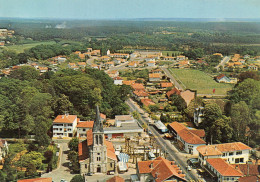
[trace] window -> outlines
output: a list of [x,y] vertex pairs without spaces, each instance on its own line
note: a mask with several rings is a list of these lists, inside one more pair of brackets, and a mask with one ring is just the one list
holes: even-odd
[[235,161],[235,163],[239,163],[239,158],[236,158]]
[[229,156],[233,156],[234,153],[233,152],[229,152]]
[[98,144],[98,135],[96,135],[96,144]]
[[241,155],[242,153],[242,151],[238,151],[237,150],[236,155]]
[[225,154],[225,153],[223,153],[222,155],[224,158]]
[[86,129],[84,128],[81,130],[86,131]]
[[100,153],[97,153],[97,155],[100,155]]
[[72,126],[72,124],[68,124],[68,126]]
[[113,163],[110,163],[110,167],[113,167]]
[[85,164],[85,168],[87,168],[87,164]]
[[244,158],[240,158],[240,163],[244,163]]
[[102,159],[99,157],[97,157],[97,161],[100,161]]

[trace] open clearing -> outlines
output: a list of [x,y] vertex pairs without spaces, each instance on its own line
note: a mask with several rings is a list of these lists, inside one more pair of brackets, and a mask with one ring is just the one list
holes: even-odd
[[4,47],[6,49],[16,51],[17,53],[21,53],[24,52],[25,49],[29,49],[38,45],[44,44],[42,45],[48,45],[55,44],[55,41],[44,41],[46,42],[42,41],[44,42],[38,42],[26,44],[17,45],[13,45]]
[[213,89],[215,89],[215,94],[218,95],[225,95],[228,93],[226,92],[230,90],[234,87],[233,86],[232,84],[220,83],[218,83],[211,77],[205,73],[201,71],[197,70],[185,69],[170,69],[170,70],[173,74],[173,75],[179,83],[182,82],[181,84],[184,85],[188,89],[197,90],[197,93],[200,94],[213,94]]

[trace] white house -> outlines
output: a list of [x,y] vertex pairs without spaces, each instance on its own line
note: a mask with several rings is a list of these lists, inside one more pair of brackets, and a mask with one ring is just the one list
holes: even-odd
[[77,118],[77,115],[69,115],[68,113],[64,115],[58,115],[53,122],[53,137],[73,137],[76,131],[77,122],[79,121],[79,118]]
[[87,136],[87,132],[88,130],[93,128],[94,121],[81,121],[83,122],[79,122],[76,127],[77,127],[77,137],[82,138],[86,138]]
[[2,139],[0,139],[0,162],[2,162],[2,161],[7,154],[8,152],[8,145],[6,140]]
[[197,152],[197,147],[204,146],[205,146],[206,142],[202,139],[205,137],[205,131],[203,130],[193,130],[189,129],[182,124],[177,122],[172,122],[174,123],[169,124],[169,131],[174,137],[180,149],[181,149],[190,154],[195,155],[199,155],[198,150]]
[[147,64],[148,67],[155,67],[156,62],[154,61],[148,61]]
[[153,74],[149,74],[149,81],[152,82],[157,82],[161,80],[161,77],[159,73],[151,73]]
[[120,127],[121,125],[121,123],[134,123],[135,121],[135,120],[132,115],[116,115],[115,118],[115,125],[116,127]]
[[201,165],[206,165],[206,159],[215,158],[220,158],[225,159],[228,163],[233,164],[237,164],[241,163],[242,164],[247,162],[248,161],[251,148],[248,146],[240,142],[236,142],[232,143],[228,143],[212,145],[206,145],[198,147],[197,150],[199,154],[199,160]]
[[123,79],[120,77],[115,77],[116,78],[113,78],[115,86],[116,85],[123,85]]
[[211,174],[212,177],[216,177],[218,182],[226,182],[226,181],[230,182],[234,182],[238,181],[239,178],[243,176],[243,173],[235,168],[224,160],[220,158],[211,158],[206,160],[206,167],[207,171]]

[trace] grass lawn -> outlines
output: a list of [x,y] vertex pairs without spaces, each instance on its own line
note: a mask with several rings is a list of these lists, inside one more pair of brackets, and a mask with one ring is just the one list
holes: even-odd
[[205,73],[201,71],[197,70],[185,69],[169,69],[174,73],[173,76],[178,78],[177,79],[177,80],[181,80],[181,82],[185,85],[187,89],[192,89],[197,90],[197,93],[200,94],[213,94],[213,89],[215,89],[215,94],[218,95],[224,95],[230,90],[234,87],[233,86],[232,84],[220,83],[218,83],[211,77]]
[[167,52],[169,55],[169,56],[173,56],[174,57],[179,55],[183,53],[182,52],[176,51],[162,51],[163,56],[167,56]]
[[25,49],[29,49],[38,45],[44,44],[42,45],[48,45],[55,44],[55,41],[44,41],[42,42],[38,42],[26,44],[18,45],[14,45],[3,47],[6,49],[16,51],[17,53],[21,53],[24,52]]

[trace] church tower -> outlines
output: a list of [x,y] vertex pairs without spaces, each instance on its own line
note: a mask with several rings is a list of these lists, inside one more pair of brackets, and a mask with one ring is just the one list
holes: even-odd
[[96,115],[92,132],[93,132],[93,143],[91,147],[90,154],[90,172],[95,173],[106,173],[107,171],[107,149],[105,143],[104,145],[105,140],[103,126],[100,116],[99,108],[97,105],[96,110]]

